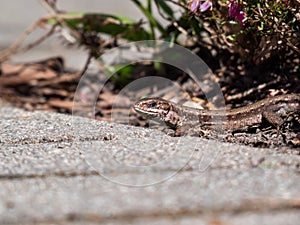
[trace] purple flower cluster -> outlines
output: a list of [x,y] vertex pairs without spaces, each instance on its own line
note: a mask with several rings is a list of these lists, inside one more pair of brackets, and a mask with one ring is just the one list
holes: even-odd
[[242,5],[240,0],[232,0],[229,5],[229,17],[237,21],[244,26],[245,24],[246,13],[242,10],[241,11],[241,7]]
[[197,15],[201,13],[202,12],[204,12],[211,8],[212,8],[212,4],[211,0],[191,0],[189,3],[190,12],[193,14]]
[[[244,27],[245,23],[246,13],[240,8],[242,8],[242,4],[240,0],[231,0],[229,4],[229,17],[237,21],[239,21]],[[189,3],[189,9],[192,15],[200,15],[200,13],[204,12],[212,8],[212,1],[210,0],[191,0]]]

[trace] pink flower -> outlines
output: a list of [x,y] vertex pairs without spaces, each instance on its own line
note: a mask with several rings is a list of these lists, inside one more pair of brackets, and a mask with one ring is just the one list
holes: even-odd
[[189,3],[189,7],[192,14],[194,14],[198,15],[202,12],[204,12],[211,8],[212,8],[212,4],[211,0],[191,0]]
[[245,23],[246,13],[242,10],[241,9],[241,4],[239,0],[231,0],[230,4],[229,5],[229,17],[235,19],[233,20],[239,21],[244,27]]

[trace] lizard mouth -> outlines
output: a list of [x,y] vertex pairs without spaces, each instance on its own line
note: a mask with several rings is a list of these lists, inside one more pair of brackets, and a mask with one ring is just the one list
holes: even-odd
[[153,112],[148,110],[145,110],[138,106],[135,106],[133,107],[136,112],[139,113],[145,117],[148,118],[153,119],[151,118],[155,118],[159,115],[158,114],[157,112]]

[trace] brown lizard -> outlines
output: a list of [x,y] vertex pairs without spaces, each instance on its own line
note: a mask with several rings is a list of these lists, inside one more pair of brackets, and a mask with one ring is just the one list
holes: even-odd
[[231,130],[229,131],[241,130],[260,125],[264,119],[274,126],[278,128],[284,123],[284,118],[285,118],[291,115],[300,122],[299,118],[300,112],[300,94],[289,94],[267,98],[247,106],[242,107],[226,111],[224,110],[207,110],[188,107],[176,104],[172,102],[159,98],[145,98],[136,102],[134,106],[134,110],[146,118],[158,121],[163,122],[170,127],[175,130],[177,134],[181,134],[184,131],[188,130],[188,134],[193,133],[199,134],[202,129]]

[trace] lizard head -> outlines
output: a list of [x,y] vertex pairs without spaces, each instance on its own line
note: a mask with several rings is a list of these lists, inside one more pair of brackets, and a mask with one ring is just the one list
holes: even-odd
[[163,122],[165,123],[169,126],[173,128],[177,128],[178,124],[179,117],[175,109],[174,104],[166,100],[159,98],[145,98],[136,102],[133,107],[136,112],[140,114],[144,117],[148,119],[154,120],[159,122]]

